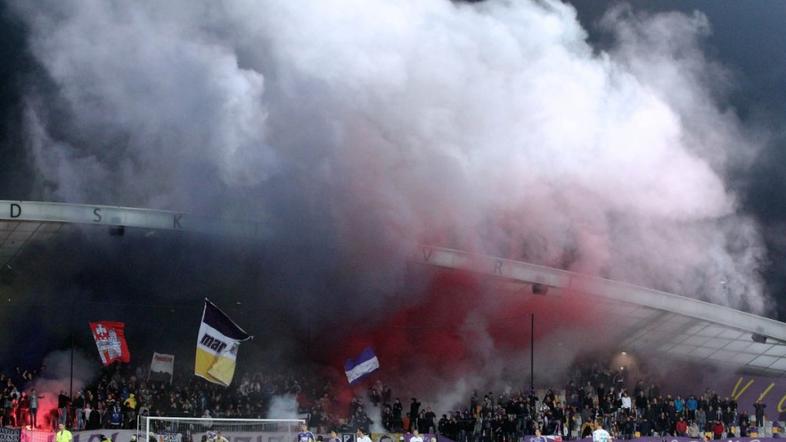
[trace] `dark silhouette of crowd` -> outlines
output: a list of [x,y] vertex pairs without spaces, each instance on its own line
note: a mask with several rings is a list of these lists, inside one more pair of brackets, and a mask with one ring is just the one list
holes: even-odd
[[[136,428],[137,415],[195,417],[227,417],[264,418],[272,397],[283,395],[300,395],[305,385],[314,388],[320,383],[299,380],[292,376],[251,373],[242,374],[233,386],[226,388],[205,381],[192,375],[177,376],[175,383],[147,381],[145,372],[140,368],[133,370],[128,366],[115,365],[101,370],[97,379],[83,389],[75,389],[72,397],[67,391],[39,393],[35,392],[34,371],[17,371],[20,375],[0,375],[0,381],[4,387],[0,400],[3,406],[1,419],[4,426],[26,427],[53,430],[60,422],[75,430],[87,430],[103,428]],[[37,409],[37,403],[52,404],[46,409]]]
[[[238,373],[232,386],[225,388],[186,374],[175,376],[175,383],[147,381],[144,369],[117,365],[102,370],[96,380],[73,394],[73,399],[65,390],[45,401],[45,395],[32,389],[37,371],[17,369],[15,373],[0,375],[2,425],[52,430],[61,422],[75,430],[136,428],[137,415],[224,418],[265,418],[274,397],[288,396],[296,400],[301,414],[308,416],[308,425],[320,433],[336,430],[340,432],[369,431],[439,433],[458,442],[516,442],[522,435],[560,435],[564,439],[588,438],[599,421],[616,438],[631,439],[637,436],[683,436],[698,437],[709,432],[716,440],[731,434],[743,437],[764,427],[765,405],[755,403],[753,416],[738,408],[736,401],[708,390],[686,396],[663,394],[658,384],[641,379],[631,382],[624,370],[612,371],[597,365],[578,366],[564,389],[533,391],[523,389],[504,392],[474,392],[465,404],[439,416],[433,409],[433,404],[423,403],[414,397],[401,399],[382,381],[370,381],[366,395],[346,397],[345,384],[336,386],[326,379],[263,371]],[[37,407],[42,401],[52,405],[48,410]]]
[[17,367],[14,372],[10,374],[0,373],[0,405],[2,405],[2,410],[0,410],[0,423],[4,426],[22,426],[33,420],[33,424],[38,410],[39,397],[34,388],[27,392],[24,387],[32,382],[39,372],[36,370],[27,370]]
[[532,435],[538,432],[544,435],[558,435],[567,440],[590,437],[598,421],[616,438],[631,439],[640,436],[686,436],[698,438],[712,432],[715,439],[724,438],[734,427],[740,437],[746,437],[754,426],[763,426],[763,415],[753,419],[744,411],[738,411],[736,402],[728,398],[722,398],[710,390],[698,396],[681,397],[661,394],[657,385],[638,382],[631,393],[625,388],[601,381],[596,383],[571,381],[560,395],[549,389],[541,396],[528,392],[473,394],[466,407],[441,416],[437,425],[437,431],[456,441],[513,441],[524,435]]
[[457,441],[505,442],[518,440],[525,435],[558,435],[567,440],[590,437],[599,422],[616,438],[627,439],[643,436],[683,436],[700,438],[706,434],[715,439],[721,439],[728,436],[747,437],[754,431],[760,435],[765,432],[765,405],[757,401],[753,406],[756,411],[751,417],[746,410],[739,410],[736,401],[707,389],[696,395],[679,395],[663,394],[658,384],[640,379],[631,383],[624,369],[614,371],[606,369],[596,363],[574,368],[572,377],[562,391],[548,390],[537,393],[528,389],[501,393],[489,392],[482,394],[474,392],[467,403],[437,419],[430,407],[424,407],[413,397],[408,407],[397,398],[391,400],[391,392],[379,383],[370,387],[369,394],[372,403],[381,407],[382,422],[385,430],[397,432],[417,429],[422,433],[438,433]]

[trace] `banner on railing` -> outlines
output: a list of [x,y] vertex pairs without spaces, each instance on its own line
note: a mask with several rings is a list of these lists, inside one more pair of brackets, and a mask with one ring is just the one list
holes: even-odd
[[[132,437],[136,437],[136,430],[99,429],[91,431],[72,431],[73,442],[101,442],[105,437],[109,438],[113,442],[132,442]],[[54,442],[55,432],[35,430],[21,430],[21,442]]]
[[0,428],[0,442],[20,442],[21,436],[21,430],[17,429],[9,428]]
[[[703,442],[702,438],[662,436],[652,437],[647,436],[631,439],[631,441],[640,442]],[[784,442],[784,438],[778,437],[774,438],[770,437],[752,438],[753,437],[727,438],[729,437],[717,440],[717,442]],[[532,436],[523,436],[523,442],[546,442],[547,438],[546,436]],[[590,440],[593,438],[589,437],[584,439],[579,439],[579,441],[586,440]],[[615,438],[615,440],[622,441],[626,439]],[[565,442],[564,437],[561,441]]]
[[[372,433],[369,435],[373,442],[409,442],[413,435],[410,433]],[[430,442],[436,439],[439,442],[453,442],[452,440],[436,434],[425,433],[427,434],[420,434],[424,442]],[[352,436],[352,438],[348,438],[342,437],[342,441],[346,439],[350,442],[354,441],[354,433],[346,433],[342,436]]]

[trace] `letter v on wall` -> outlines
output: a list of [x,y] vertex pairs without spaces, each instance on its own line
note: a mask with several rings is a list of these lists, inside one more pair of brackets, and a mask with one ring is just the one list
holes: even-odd
[[744,378],[740,377],[736,383],[731,394],[732,397],[736,402],[742,394],[754,383],[754,379],[750,379],[740,390],[740,385]]
[[759,401],[763,400],[766,395],[771,391],[775,384],[776,383],[770,383],[770,384],[759,396],[757,400]]

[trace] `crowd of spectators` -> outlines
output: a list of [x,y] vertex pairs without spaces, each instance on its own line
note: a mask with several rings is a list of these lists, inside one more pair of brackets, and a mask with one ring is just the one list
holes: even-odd
[[[683,436],[698,437],[709,432],[717,439],[731,435],[746,436],[764,426],[764,404],[756,403],[754,416],[738,409],[734,400],[706,390],[696,395],[678,396],[663,394],[658,384],[641,380],[629,382],[624,371],[610,371],[597,365],[576,368],[573,378],[561,390],[490,392],[481,395],[475,391],[464,405],[438,416],[432,408],[413,397],[403,401],[394,395],[393,389],[379,381],[370,383],[367,394],[339,400],[343,394],[328,381],[309,377],[258,372],[240,373],[231,387],[225,388],[192,376],[179,376],[174,383],[148,381],[143,370],[120,366],[104,369],[96,380],[84,389],[75,391],[73,399],[64,391],[46,401],[32,386],[36,371],[18,370],[10,375],[0,374],[2,413],[2,425],[9,426],[54,429],[60,422],[75,430],[135,428],[137,415],[224,418],[265,418],[273,397],[288,396],[296,399],[311,428],[321,433],[333,430],[344,432],[382,430],[389,432],[403,432],[417,430],[421,433],[439,433],[459,442],[501,442],[518,441],[522,435],[560,435],[564,440],[588,437],[598,421],[617,438],[631,439],[637,436]],[[38,408],[41,402],[53,404],[48,410]]]
[[[33,387],[34,371],[19,372],[13,375],[0,375],[1,385],[5,386],[0,397],[3,406],[0,422],[3,426],[26,427],[53,430],[61,423],[74,430],[111,429],[136,428],[137,415],[162,416],[228,418],[265,418],[273,397],[289,396],[298,402],[316,425],[344,428],[349,426],[369,428],[371,421],[362,410],[356,410],[359,401],[354,400],[340,411],[334,405],[332,385],[323,379],[300,376],[254,372],[239,373],[232,386],[225,388],[185,373],[176,377],[174,382],[156,382],[147,380],[146,372],[141,367],[134,369],[120,364],[101,370],[98,377],[83,389],[75,389],[72,398],[67,391],[37,393]],[[52,406],[38,408],[38,403],[46,403]]]
[[[568,440],[590,437],[597,424],[601,423],[615,438],[628,439],[643,436],[682,436],[700,438],[706,434],[715,439],[721,439],[729,436],[742,437],[773,431],[771,426],[765,431],[765,405],[758,401],[753,404],[754,416],[738,408],[736,401],[707,389],[696,395],[687,396],[663,394],[658,384],[640,379],[631,384],[624,369],[611,371],[596,363],[575,368],[573,376],[561,391],[549,390],[538,392],[526,390],[481,394],[474,392],[466,404],[438,418],[429,406],[424,407],[415,397],[405,406],[398,398],[391,400],[391,392],[379,383],[370,386],[368,395],[373,405],[381,406],[382,423],[386,431],[398,432],[417,429],[422,433],[440,433],[455,441],[507,442],[520,440],[521,436],[538,434],[557,435]],[[777,432],[778,422],[773,422]]]
[[39,402],[39,397],[34,388],[27,392],[24,387],[31,383],[34,378],[38,374],[38,370],[23,370],[18,366],[13,374],[7,375],[4,373],[0,373],[0,403],[3,407],[0,411],[0,422],[4,426],[19,426],[35,418]]
[[752,432],[762,433],[764,429],[764,405],[758,402],[754,405],[756,412],[753,417],[743,410],[738,410],[736,401],[709,390],[685,397],[662,394],[659,385],[638,380],[629,393],[624,371],[613,372],[594,366],[577,372],[560,393],[548,389],[540,396],[531,392],[473,394],[464,408],[442,415],[437,424],[437,431],[456,441],[515,441],[522,435],[531,435],[537,432],[547,435],[558,435],[567,440],[589,437],[598,422],[616,438],[631,439],[640,436],[683,436],[699,438],[708,433],[716,440],[729,436],[746,437]]

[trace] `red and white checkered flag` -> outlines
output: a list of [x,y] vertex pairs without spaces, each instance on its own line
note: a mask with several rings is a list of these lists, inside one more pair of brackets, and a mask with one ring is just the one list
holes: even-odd
[[102,363],[107,366],[116,361],[127,363],[130,362],[130,353],[126,341],[124,331],[125,324],[121,322],[105,321],[98,321],[89,323],[93,336],[97,346]]

